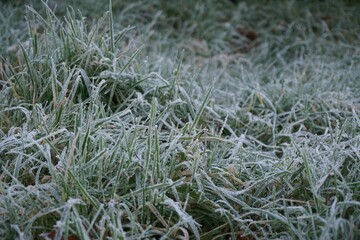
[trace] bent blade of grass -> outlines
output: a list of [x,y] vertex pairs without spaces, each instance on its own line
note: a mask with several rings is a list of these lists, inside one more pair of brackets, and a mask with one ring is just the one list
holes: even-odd
[[109,0],[109,22],[110,38],[110,48],[112,53],[116,52],[115,51],[115,47],[114,34],[114,26],[113,15],[112,4],[112,0]]
[[[142,50],[142,46],[135,51],[135,52],[129,59],[126,63],[121,69],[118,74],[119,77],[130,65],[135,58],[140,52]],[[118,79],[114,79],[114,83],[113,83],[111,88],[109,97],[108,104],[107,112],[110,112],[111,102],[113,99],[115,93],[116,87],[119,81]]]
[[194,234],[196,239],[200,239],[200,234],[198,229],[199,225],[193,218],[180,207],[178,203],[173,201],[171,198],[167,198],[166,200],[165,198],[164,204],[171,208],[175,210],[179,217],[180,218],[179,221],[180,222],[190,227]]
[[197,125],[200,120],[200,119],[205,108],[208,103],[214,87],[214,82],[209,89],[197,113],[193,122],[190,127],[189,132],[191,133],[192,131]]
[[[27,66],[32,88],[32,93],[29,93],[28,91],[28,97],[32,96],[32,104],[35,105],[36,101],[37,90],[37,86],[38,84],[36,83],[37,79],[39,79],[33,71],[33,69],[30,62],[31,62],[27,52],[22,44],[20,44],[21,49],[22,51],[26,66]],[[31,88],[28,89],[31,90]]]
[[100,203],[96,198],[92,197],[90,193],[87,190],[81,183],[78,179],[70,169],[67,170],[69,171],[67,171],[70,177],[73,179],[80,190],[92,205],[97,209],[100,207]]

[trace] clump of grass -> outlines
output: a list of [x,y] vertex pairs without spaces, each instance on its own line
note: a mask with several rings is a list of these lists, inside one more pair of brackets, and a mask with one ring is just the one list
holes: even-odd
[[[28,44],[21,43],[14,58],[7,57],[1,72],[0,107],[0,164],[2,169],[0,187],[0,236],[7,239],[22,238],[37,238],[51,232],[56,238],[76,236],[82,239],[123,239],[127,238],[196,239],[244,238],[255,239],[285,238],[290,239],[355,239],[359,234],[359,137],[360,123],[357,92],[347,89],[345,79],[355,86],[358,73],[342,63],[354,60],[351,55],[339,57],[336,52],[322,48],[316,41],[322,38],[328,46],[334,46],[332,34],[348,44],[339,47],[338,52],[354,49],[352,32],[342,35],[339,30],[328,31],[327,26],[316,22],[313,4],[308,15],[296,25],[297,13],[289,4],[272,13],[289,28],[283,27],[284,34],[276,36],[270,26],[245,14],[255,6],[245,2],[235,6],[228,2],[216,3],[217,8],[210,8],[208,1],[195,4],[195,15],[184,7],[193,4],[185,0],[184,6],[156,1],[149,3],[136,2],[125,6],[115,0],[105,15],[95,22],[85,19],[81,13],[69,7],[65,19],[60,19],[46,3],[42,14],[29,6],[28,29]],[[244,20],[242,28],[256,29],[259,39],[251,43],[231,28],[240,19]],[[195,44],[175,57],[172,46],[182,47],[184,39]],[[299,35],[304,38],[300,47],[292,45]],[[138,29],[121,25],[136,20]],[[257,10],[260,15],[270,11],[266,6]],[[236,45],[253,45],[248,48]],[[195,69],[201,64],[204,70]]]

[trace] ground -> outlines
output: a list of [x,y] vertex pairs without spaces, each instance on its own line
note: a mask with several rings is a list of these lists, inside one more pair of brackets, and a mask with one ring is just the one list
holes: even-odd
[[0,1],[0,180],[0,238],[9,239],[212,239],[358,239],[360,235],[360,37],[359,3],[355,1],[189,1],[154,0],[150,1],[84,1],[50,1],[46,4],[34,0]]

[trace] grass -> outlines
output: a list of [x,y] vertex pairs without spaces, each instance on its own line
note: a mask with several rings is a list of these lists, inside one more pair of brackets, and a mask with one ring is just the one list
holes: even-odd
[[287,1],[244,1],[235,4],[230,1],[182,1],[178,3],[160,0],[148,1],[71,1],[67,0],[55,7],[54,0],[44,4],[37,1],[27,1],[28,8],[20,1],[0,3],[1,58],[0,79],[0,238],[9,239],[68,239],[256,239],[357,239],[360,235],[360,134],[359,35],[360,23],[357,15],[360,5],[350,1],[305,2]]

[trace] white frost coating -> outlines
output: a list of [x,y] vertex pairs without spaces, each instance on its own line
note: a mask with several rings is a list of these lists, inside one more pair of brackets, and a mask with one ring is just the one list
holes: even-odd
[[80,199],[69,199],[66,203],[66,205],[70,206],[70,207],[77,204],[81,204],[84,202]]

